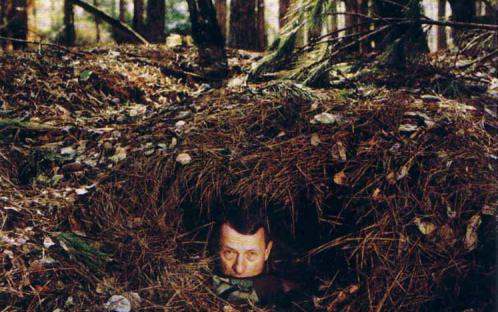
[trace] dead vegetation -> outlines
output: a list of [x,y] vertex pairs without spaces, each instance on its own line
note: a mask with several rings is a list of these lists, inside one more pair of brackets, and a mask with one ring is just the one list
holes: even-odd
[[[389,310],[487,310],[494,304],[497,141],[496,103],[490,93],[481,93],[478,98],[447,98],[422,93],[421,89],[394,90],[366,84],[360,88],[336,90],[311,90],[290,82],[246,85],[234,78],[228,87],[215,88],[188,75],[179,79],[165,75],[161,68],[175,66],[176,71],[196,72],[188,65],[193,56],[190,50],[154,52],[152,48],[124,48],[87,51],[81,55],[24,53],[17,55],[3,55],[0,65],[0,135],[0,225],[0,304],[12,310],[103,310],[112,295],[124,296],[135,310],[197,311],[218,311],[229,308],[209,290],[209,273],[212,267],[208,243],[214,218],[223,208],[222,201],[260,201],[270,215],[276,237],[299,251],[295,259],[313,269],[318,287],[309,290],[310,298],[296,303],[295,308],[330,311]],[[252,59],[238,61],[239,55],[233,51],[231,63],[238,70]]]

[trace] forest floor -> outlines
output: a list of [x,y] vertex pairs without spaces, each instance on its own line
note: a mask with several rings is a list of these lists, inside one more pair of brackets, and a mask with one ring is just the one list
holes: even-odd
[[[242,51],[229,51],[230,77],[224,84],[209,81],[198,75],[193,49],[188,47],[126,46],[67,51],[63,49],[43,46],[31,51],[0,54],[0,311],[60,311],[117,309],[115,301],[125,297],[123,311],[130,306],[137,310],[230,310],[228,303],[219,300],[209,290],[208,275],[211,260],[206,257],[206,242],[198,243],[190,228],[181,225],[182,215],[171,215],[164,221],[151,225],[137,214],[129,214],[124,221],[116,215],[122,208],[99,206],[105,217],[86,210],[105,196],[100,190],[113,183],[113,192],[107,192],[108,198],[129,198],[115,189],[122,176],[131,173],[144,177],[158,168],[143,166],[144,172],[136,172],[137,161],[166,158],[180,166],[188,167],[197,161],[191,146],[203,146],[203,129],[221,118],[247,118],[239,114],[251,106],[263,108],[305,102],[304,121],[324,126],[341,123],[336,114],[323,109],[322,102],[333,102],[347,117],[349,108],[359,114],[380,103],[408,103],[409,109],[399,110],[402,125],[396,125],[400,133],[412,135],[439,122],[445,114],[469,120],[492,137],[497,131],[498,74],[496,58],[462,69],[457,68],[474,59],[463,56],[433,55],[427,64],[403,72],[363,69],[357,74],[344,72],[336,74],[336,84],[342,88],[311,89],[289,82],[244,83],[244,75],[261,54]],[[102,238],[115,232],[102,230],[114,226],[123,232],[130,231],[137,235],[133,239],[150,253],[134,250],[122,236],[111,243]],[[311,303],[315,308],[333,311],[344,299],[344,292],[321,293],[323,299]],[[259,132],[258,140],[278,140],[291,134],[270,125]],[[127,280],[123,262],[131,257],[137,260],[136,266],[130,265],[127,270],[143,277],[142,281]],[[496,162],[496,139],[487,138],[485,143],[490,163]],[[148,256],[169,262],[154,276]],[[304,140],[312,147],[326,141],[317,131]],[[341,170],[332,177],[336,185],[348,184],[345,172]],[[338,161],[345,161],[349,156],[336,145]],[[400,180],[408,173],[401,170],[397,176],[386,177],[389,182]],[[275,116],[268,114],[253,122],[258,125]],[[223,152],[209,150],[215,160]],[[483,218],[495,212],[483,211]],[[146,237],[160,240],[144,242]],[[492,203],[486,209],[495,209]]]

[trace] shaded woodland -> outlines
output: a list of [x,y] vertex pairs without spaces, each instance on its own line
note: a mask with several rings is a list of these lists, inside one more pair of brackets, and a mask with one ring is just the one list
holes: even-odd
[[[496,230],[498,150],[498,2],[494,0],[77,0],[0,0],[0,311],[493,311],[496,307]],[[266,214],[275,244],[270,270],[299,280],[303,291],[283,306],[233,305],[215,296],[209,283],[216,263],[214,224],[228,207],[256,207]]]

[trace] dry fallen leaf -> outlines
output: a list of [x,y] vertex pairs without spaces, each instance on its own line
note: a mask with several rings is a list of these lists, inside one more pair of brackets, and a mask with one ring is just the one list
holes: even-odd
[[312,146],[318,146],[321,142],[319,135],[317,133],[313,133],[311,137],[311,138],[310,142]]
[[429,235],[433,233],[436,229],[438,227],[432,223],[424,221],[421,221],[421,219],[417,217],[418,218],[415,218],[414,222],[418,227],[421,233],[425,235]]
[[336,184],[341,185],[345,185],[347,180],[346,175],[344,171],[341,171],[335,174],[333,179]]
[[183,165],[185,165],[190,164],[190,163],[192,159],[190,155],[186,153],[181,153],[177,156],[176,161]]
[[481,217],[480,213],[476,213],[478,214],[473,215],[469,221],[467,225],[465,238],[464,242],[465,248],[469,251],[470,251],[474,250],[477,246],[478,240],[478,236],[477,231],[481,223]]

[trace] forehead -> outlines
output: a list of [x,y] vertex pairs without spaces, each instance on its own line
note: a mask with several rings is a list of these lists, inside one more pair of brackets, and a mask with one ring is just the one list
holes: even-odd
[[221,245],[235,249],[242,249],[261,248],[265,248],[265,233],[263,227],[253,234],[242,234],[238,232],[226,223],[222,225],[221,232],[221,237],[220,241]]

